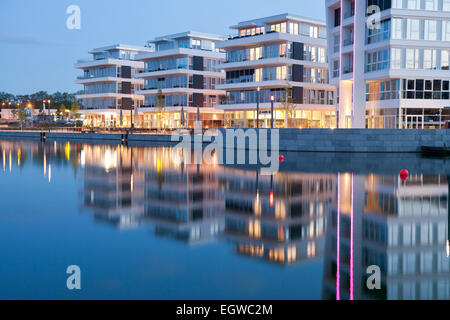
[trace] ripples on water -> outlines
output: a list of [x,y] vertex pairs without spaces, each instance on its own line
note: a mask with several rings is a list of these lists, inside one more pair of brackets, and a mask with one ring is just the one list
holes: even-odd
[[[173,157],[170,147],[130,147],[114,145],[92,145],[69,142],[49,143],[14,141],[0,141],[0,193],[2,208],[0,219],[1,265],[0,298],[76,298],[279,299],[450,299],[449,220],[448,200],[450,167],[445,159],[423,159],[416,155],[339,154],[285,153],[279,172],[270,176],[260,175],[255,167],[187,164],[179,157]],[[82,289],[78,294],[65,289],[65,267],[76,263],[82,268]],[[366,267],[378,264],[382,273],[382,290],[368,290]],[[410,173],[406,182],[399,178],[400,169],[407,169]]]

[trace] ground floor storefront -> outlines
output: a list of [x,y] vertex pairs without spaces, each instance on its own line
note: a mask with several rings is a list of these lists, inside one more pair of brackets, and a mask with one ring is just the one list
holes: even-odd
[[[183,109],[183,115],[180,107],[173,110],[156,110],[152,108],[140,108],[132,112],[130,111],[105,111],[99,110],[95,112],[87,112],[83,113],[83,123],[86,127],[109,128],[129,128],[133,125],[134,128],[150,129],[166,129],[189,128],[193,128],[198,116],[196,108],[189,108]],[[199,116],[203,128],[221,128],[224,124],[224,115],[222,111],[216,111],[213,109],[203,110],[200,107]]]
[[366,110],[366,128],[373,129],[391,129],[395,128],[406,129],[438,129],[445,128],[450,119],[450,102],[449,104],[449,108],[388,108],[382,109]]
[[[330,110],[290,110],[274,109],[273,124],[274,128],[336,128],[336,121],[335,112]],[[269,109],[260,110],[259,115],[258,115],[256,110],[225,110],[225,127],[256,128],[259,121],[259,128],[270,128],[272,120],[271,110]]]

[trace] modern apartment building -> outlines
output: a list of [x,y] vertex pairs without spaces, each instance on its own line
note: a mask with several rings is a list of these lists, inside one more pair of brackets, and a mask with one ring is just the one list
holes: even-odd
[[[145,64],[145,68],[136,75],[136,79],[144,80],[144,88],[136,93],[145,97],[144,105],[140,109],[140,123],[143,128],[170,128],[193,127],[197,117],[197,108],[199,108],[201,120],[204,128],[218,127],[223,125],[223,111],[215,110],[215,106],[225,96],[225,91],[219,90],[217,86],[224,83],[226,75],[215,67],[225,60],[225,54],[216,47],[216,43],[225,39],[221,36],[194,32],[184,32],[160,37],[148,42],[155,47],[155,52],[149,52],[140,54],[135,58]],[[183,125],[181,115],[183,110],[185,122]]]
[[75,64],[75,68],[83,70],[83,75],[78,77],[76,83],[80,84],[84,86],[83,93],[77,95],[76,98],[81,100],[81,112],[84,116],[84,125],[107,127],[127,127],[131,126],[131,114],[133,109],[137,109],[142,105],[144,100],[143,96],[137,95],[135,91],[141,89],[144,84],[144,80],[134,78],[135,73],[144,68],[144,63],[133,60],[138,53],[151,52],[150,48],[119,44],[95,49],[89,53],[93,55],[91,60],[80,60]]
[[[274,97],[274,127],[322,128],[335,126],[334,88],[328,81],[326,26],[322,21],[289,14],[283,14],[241,22],[230,28],[237,31],[237,35],[219,43],[217,47],[225,50],[227,54],[225,62],[218,67],[226,72],[226,83],[218,87],[226,91],[226,101],[216,107],[225,111],[225,126],[256,127],[256,121],[259,116],[259,127],[270,127],[271,117],[271,97]],[[257,118],[258,105],[260,113]]]
[[340,128],[439,128],[449,119],[450,102],[449,93],[450,4],[450,0],[326,0],[326,12],[331,83],[338,87],[338,122]]

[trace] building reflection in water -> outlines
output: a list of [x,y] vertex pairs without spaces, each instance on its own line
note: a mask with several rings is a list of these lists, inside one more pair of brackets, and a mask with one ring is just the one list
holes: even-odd
[[219,187],[223,195],[225,206],[225,236],[236,248],[237,253],[284,265],[321,256],[323,251],[326,213],[333,197],[333,175],[318,175],[295,173],[278,173],[272,176],[259,175],[257,171],[247,171],[228,168],[218,175]]
[[[330,211],[324,262],[324,271],[323,292],[324,298],[333,299],[450,299],[450,261],[448,257],[448,207],[449,181],[447,176],[436,175],[432,176],[412,175],[405,181],[395,176],[365,175],[355,175],[341,172],[338,176],[336,202]],[[366,283],[368,276],[367,267],[371,265],[378,265],[381,270],[381,290],[368,290]]]
[[135,181],[139,181],[142,177],[140,171],[136,170],[135,161],[136,161],[133,148],[129,148],[122,146],[96,145],[97,146],[86,145],[81,152],[81,162],[84,167],[84,207],[93,211],[96,220],[106,222],[120,228],[132,228],[138,226],[142,217],[143,208],[140,199],[143,194],[139,188],[134,188]]
[[[303,173],[287,167],[272,176],[259,175],[252,167],[244,169],[225,166],[188,164],[183,154],[174,155],[170,147],[131,147],[112,145],[94,145],[71,143],[50,143],[15,141],[0,141],[0,154],[3,160],[0,175],[13,174],[25,166],[32,165],[42,168],[42,178],[52,182],[51,169],[64,166],[71,168],[82,181],[82,206],[99,222],[105,222],[119,228],[150,228],[158,236],[193,244],[218,239],[228,241],[236,254],[279,265],[287,266],[312,259],[323,262],[322,296],[326,299],[450,299],[449,218],[449,179],[446,174],[425,175],[412,173],[405,182],[395,175],[338,173]],[[381,290],[369,290],[366,285],[367,267],[375,264],[381,268]]]
[[215,174],[223,169],[214,165],[205,164],[201,165],[189,164],[194,161],[187,161],[181,150],[174,158],[171,148],[160,148],[158,149],[148,149],[149,153],[146,157],[148,161],[141,167],[144,177],[142,184],[144,197],[143,198],[144,218],[155,225],[155,233],[159,236],[167,237],[189,243],[199,243],[212,240],[223,231],[224,222],[220,212],[223,204],[217,197],[217,180]]

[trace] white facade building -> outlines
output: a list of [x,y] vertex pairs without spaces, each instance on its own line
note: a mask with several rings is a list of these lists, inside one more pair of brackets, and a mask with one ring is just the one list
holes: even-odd
[[[216,48],[216,43],[226,38],[221,36],[188,31],[181,33],[160,37],[148,42],[155,47],[155,52],[144,53],[135,57],[146,66],[135,77],[144,81],[144,88],[136,93],[145,97],[144,105],[140,110],[140,120],[144,128],[168,128],[193,127],[197,117],[197,107],[199,108],[201,120],[204,128],[218,127],[223,125],[223,111],[216,110],[215,106],[225,94],[224,90],[220,90],[216,87],[225,82],[225,73],[219,71],[216,66],[225,60],[225,54]],[[185,115],[185,123],[182,124],[181,113],[182,109]]]
[[338,87],[338,122],[340,128],[440,128],[448,118],[450,104],[449,95],[450,0],[326,0],[328,41],[331,82]]
[[84,87],[83,93],[77,95],[76,98],[81,100],[82,107],[80,111],[84,116],[84,121],[85,125],[108,127],[124,126],[127,127],[131,126],[131,112],[143,104],[144,97],[136,94],[135,91],[141,89],[144,84],[144,80],[134,78],[135,73],[144,68],[144,63],[133,59],[138,53],[151,52],[150,48],[118,44],[106,47],[98,48],[89,52],[92,56],[92,60],[80,60],[75,64],[75,68],[83,70],[83,75],[78,77],[76,83],[83,85]]
[[[226,91],[226,101],[217,107],[225,111],[225,126],[255,127],[258,118],[260,127],[271,127],[271,97],[274,96],[274,127],[318,128],[335,126],[334,86],[329,84],[329,78],[326,49],[327,45],[325,23],[319,20],[302,17],[290,14],[282,14],[273,16],[241,22],[230,28],[237,31],[238,35],[218,44],[219,48],[226,50],[227,54],[226,62],[218,66],[226,72],[226,83],[218,87]],[[258,105],[260,113],[257,117]]]

